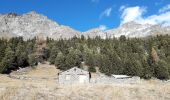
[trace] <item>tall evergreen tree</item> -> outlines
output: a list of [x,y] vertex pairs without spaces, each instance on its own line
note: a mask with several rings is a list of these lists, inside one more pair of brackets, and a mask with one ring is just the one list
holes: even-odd
[[29,59],[28,60],[30,66],[34,68],[38,63],[38,61],[35,54],[31,54],[29,55],[28,56]]
[[68,69],[65,63],[65,59],[66,59],[62,52],[59,52],[56,58],[55,59],[55,66],[60,69],[63,70],[64,70]]
[[24,67],[28,66],[28,56],[26,52],[26,50],[24,44],[21,43],[20,42],[16,48],[16,53],[15,53],[17,60],[17,65],[20,67]]
[[5,56],[2,61],[1,63],[1,67],[0,71],[3,72],[7,72],[11,70],[16,69],[15,66],[17,66],[16,61],[15,52],[10,48],[12,47],[7,47],[5,51]]
[[155,64],[155,77],[157,77],[159,79],[169,79],[168,65],[165,61],[161,60],[159,62]]

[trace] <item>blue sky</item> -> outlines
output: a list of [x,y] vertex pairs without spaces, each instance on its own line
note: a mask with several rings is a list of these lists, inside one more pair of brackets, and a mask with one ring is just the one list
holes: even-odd
[[48,17],[51,19],[63,25],[67,25],[77,30],[82,31],[86,31],[92,28],[96,28],[98,27],[102,29],[103,30],[117,27],[120,25],[129,21],[136,21],[140,23],[161,24],[165,25],[169,25],[170,23],[170,0],[1,0],[0,3],[0,13],[6,13],[15,12],[19,14],[28,13],[26,12],[35,11]]

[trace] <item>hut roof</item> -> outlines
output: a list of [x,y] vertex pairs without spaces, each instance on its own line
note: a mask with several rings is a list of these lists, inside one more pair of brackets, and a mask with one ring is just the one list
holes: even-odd
[[60,74],[64,74],[65,72],[65,74],[73,72],[72,73],[82,74],[82,73],[86,74],[84,73],[89,73],[89,72],[81,69],[77,67],[74,67],[70,69],[59,73]]

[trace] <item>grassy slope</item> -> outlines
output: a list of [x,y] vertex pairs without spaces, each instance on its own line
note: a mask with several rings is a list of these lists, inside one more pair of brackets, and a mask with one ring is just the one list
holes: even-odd
[[0,75],[0,100],[69,100],[67,99],[75,100],[79,99],[80,100],[133,100],[170,100],[170,83],[166,82],[162,82],[158,80],[151,80],[147,81],[143,80],[138,84],[98,84],[92,85],[94,84],[86,85],[72,85],[66,86],[57,84],[55,80],[51,79],[49,78],[58,75],[56,73],[60,71],[55,69],[55,67],[50,65],[45,64],[43,65],[39,65],[38,68],[27,73],[26,76],[33,77],[50,77],[48,78],[50,79],[34,80],[22,80],[12,79],[8,77],[5,75]]

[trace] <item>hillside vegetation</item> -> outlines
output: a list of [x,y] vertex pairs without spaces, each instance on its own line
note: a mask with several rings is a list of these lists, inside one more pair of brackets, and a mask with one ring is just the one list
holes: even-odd
[[48,38],[45,40],[39,38],[35,38],[30,40],[24,41],[22,37],[14,38],[8,39],[10,40],[2,39],[0,41],[0,71],[3,73],[8,73],[12,70],[18,69],[20,67],[25,67],[30,66],[34,67],[38,62],[48,61],[52,64],[56,65],[60,70],[66,70],[75,66],[82,67],[80,62],[85,62],[91,72],[95,72],[97,66],[101,72],[107,75],[116,74],[124,74],[134,76],[139,76],[148,79],[152,77],[155,77],[159,79],[169,79],[170,73],[170,36],[166,35],[167,36],[160,36],[144,38],[126,38],[124,35],[119,38],[110,38],[102,39],[99,37],[93,38],[86,38],[82,35],[81,38],[74,37],[70,39],[65,39],[55,40]]

